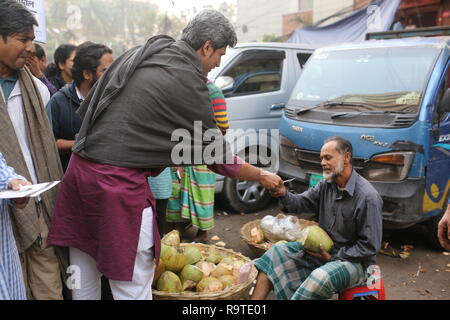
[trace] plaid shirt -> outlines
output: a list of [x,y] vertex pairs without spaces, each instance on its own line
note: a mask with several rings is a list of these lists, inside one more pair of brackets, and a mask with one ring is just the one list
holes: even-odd
[[[7,201],[1,200],[0,198],[0,300],[21,300],[26,299],[26,295],[23,280],[21,266],[15,240],[13,235],[9,211]],[[0,190],[8,188],[8,183],[13,179],[21,179],[26,180],[21,176],[16,174],[12,168],[7,166],[6,162],[2,154],[0,152]]]

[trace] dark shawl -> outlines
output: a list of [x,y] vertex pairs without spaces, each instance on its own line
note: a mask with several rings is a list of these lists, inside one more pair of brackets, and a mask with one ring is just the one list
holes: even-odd
[[[167,36],[159,36],[149,39],[144,46],[131,49],[118,58],[108,69],[92,90],[78,111],[83,119],[82,125],[73,151],[85,158],[100,163],[131,168],[154,168],[178,165],[171,160],[171,149],[180,142],[171,140],[172,131],[183,128],[185,137],[191,137],[190,146],[195,144],[203,150],[209,143],[200,139],[194,139],[194,121],[202,121],[201,132],[215,127],[216,132],[216,144],[223,146],[225,142],[216,126],[206,83],[206,78],[202,73],[202,66],[196,53],[185,41],[177,41]],[[217,154],[212,163],[210,158],[208,164],[225,162],[224,154]],[[201,158],[196,164],[205,163]],[[230,159],[232,155],[228,154],[226,160]],[[186,162],[186,165],[194,164]]]

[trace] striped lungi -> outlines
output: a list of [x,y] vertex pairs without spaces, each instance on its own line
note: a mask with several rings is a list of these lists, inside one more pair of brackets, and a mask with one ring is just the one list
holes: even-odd
[[255,266],[267,275],[273,285],[276,298],[280,300],[328,299],[332,298],[333,294],[354,286],[360,285],[366,281],[367,276],[361,264],[344,261],[331,261],[326,263],[304,252],[302,244],[298,242],[290,242],[284,244],[274,245],[261,257],[255,261]]
[[206,165],[198,165],[200,166],[184,167],[183,174],[180,182],[172,169],[172,195],[168,201],[167,214],[167,221],[172,222],[181,222],[190,221],[192,225],[204,231],[214,228],[214,200],[216,176],[213,172],[208,169]]

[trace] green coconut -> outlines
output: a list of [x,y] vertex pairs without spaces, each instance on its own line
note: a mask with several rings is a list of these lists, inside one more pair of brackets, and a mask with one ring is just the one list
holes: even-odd
[[333,241],[326,232],[326,231],[318,226],[314,225],[315,226],[310,226],[305,229],[304,232],[306,235],[303,245],[305,249],[314,252],[320,252],[320,245],[322,244],[324,249],[329,252],[333,248],[334,244]]
[[161,239],[161,243],[166,245],[173,246],[179,246],[180,242],[180,235],[178,230],[172,230],[172,231],[168,233]]
[[232,256],[227,256],[223,257],[220,263],[229,264],[229,265],[233,265],[234,259]]
[[173,293],[177,293],[182,291],[182,286],[180,278],[174,273],[170,271],[165,271],[161,276],[158,281],[157,284],[157,290],[167,292]]
[[194,264],[201,260],[203,258],[201,250],[199,249],[195,246],[191,245],[192,246],[185,246],[184,249],[184,255],[186,256],[188,264]]
[[164,260],[160,259],[157,269],[156,269],[154,278],[152,284],[153,287],[156,287],[157,283],[157,282],[161,276],[166,270]]
[[232,265],[233,267],[233,274],[235,277],[239,277],[241,268],[244,266],[245,262],[246,261],[240,260],[236,260],[238,261],[234,261]]
[[208,252],[208,257],[207,255],[206,261],[209,262],[216,264],[220,263],[222,259],[222,256],[218,253],[217,252],[214,248],[210,248]]
[[211,272],[211,276],[217,278],[224,275],[232,275],[233,273],[233,266],[228,264],[220,263],[219,263],[215,269]]
[[186,265],[183,269],[180,274],[180,278],[183,283],[186,280],[191,280],[197,283],[202,279],[204,275],[202,270],[199,268],[195,266],[191,265]]
[[237,283],[237,279],[235,276],[231,275],[222,275],[224,276],[220,276],[218,279],[223,285],[225,289],[228,288],[230,288]]
[[164,261],[166,270],[168,270],[177,273],[181,271],[186,264],[187,266],[187,260],[186,256],[175,247],[171,246],[166,246],[162,252],[161,255],[161,259]]
[[195,266],[201,269],[205,277],[209,276],[211,273],[216,267],[217,266],[213,263],[205,261],[200,261],[196,263]]
[[209,293],[222,291],[224,287],[221,281],[220,282],[217,278],[211,277],[205,277],[197,284],[196,291],[198,292],[205,293]]

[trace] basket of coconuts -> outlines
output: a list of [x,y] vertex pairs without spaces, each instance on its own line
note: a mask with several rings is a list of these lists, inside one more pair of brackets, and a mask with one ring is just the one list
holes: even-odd
[[210,245],[198,243],[181,243],[178,230],[173,230],[164,236],[161,241],[161,250],[160,261],[153,280],[152,291],[154,298],[158,300],[237,300],[243,298],[248,292],[258,273],[250,259],[232,250]]
[[[293,241],[299,241],[304,243],[309,234],[310,238],[309,243],[315,238],[320,240],[323,235],[323,242],[329,242],[329,236],[320,231],[322,229],[318,226],[317,222],[298,218],[298,217],[280,214],[274,217],[269,215],[261,219],[250,221],[243,226],[240,231],[241,238],[258,257],[262,255],[275,244]],[[318,230],[319,230],[318,236],[315,236]],[[313,228],[309,227],[316,226]]]

